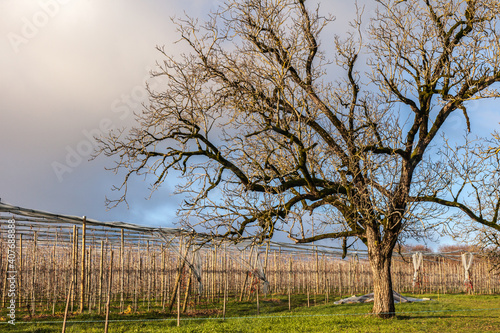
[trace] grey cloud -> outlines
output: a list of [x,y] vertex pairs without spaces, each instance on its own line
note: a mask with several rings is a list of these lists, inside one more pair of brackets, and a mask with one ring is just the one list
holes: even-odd
[[[170,20],[171,15],[183,16],[183,8],[195,8],[200,11],[206,10],[210,2],[192,4],[188,1],[169,3],[162,1],[139,2],[135,1],[107,2],[92,0],[69,0],[65,1],[51,0],[39,1],[18,0],[0,2],[0,50],[2,54],[0,84],[0,138],[2,142],[0,169],[0,197],[3,201],[26,207],[78,215],[85,215],[104,220],[120,219],[124,220],[139,219],[143,214],[147,220],[156,224],[174,219],[179,198],[171,197],[172,189],[165,186],[148,201],[143,199],[149,195],[147,185],[138,179],[131,188],[130,211],[123,206],[108,212],[104,206],[105,195],[113,195],[109,188],[121,180],[103,169],[113,161],[103,160],[88,162],[88,155],[80,155],[81,161],[59,181],[53,169],[53,162],[65,163],[69,149],[76,150],[90,140],[85,133],[94,133],[105,119],[117,127],[132,122],[132,117],[123,117],[123,112],[115,112],[117,106],[126,106],[128,114],[141,109],[139,103],[129,107],[124,100],[131,94],[139,94],[149,68],[161,57],[155,49],[155,45],[166,45],[167,49],[179,52],[179,46],[173,44],[178,37]],[[49,4],[60,3],[60,8],[52,7],[52,15],[46,10],[47,23],[37,25],[31,35],[22,36],[23,28],[28,32],[35,16],[43,17],[41,3]],[[17,53],[8,37],[11,32],[25,38],[28,42],[19,44]]]

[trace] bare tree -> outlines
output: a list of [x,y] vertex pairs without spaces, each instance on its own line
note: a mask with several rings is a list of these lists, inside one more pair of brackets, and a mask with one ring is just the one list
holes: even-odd
[[477,251],[479,250],[488,260],[490,264],[490,270],[499,275],[500,275],[500,232],[493,228],[482,225],[477,225],[474,229],[474,237],[468,239],[468,240],[472,239],[473,248]]
[[[359,239],[367,246],[372,270],[375,298],[373,313],[390,318],[395,312],[390,271],[393,249],[403,230],[418,230],[440,208],[432,203],[443,203],[432,195],[433,187],[443,184],[432,176],[444,170],[439,164],[432,164],[431,144],[451,114],[461,111],[468,120],[467,101],[499,95],[491,86],[500,80],[498,34],[498,2],[490,0],[381,0],[366,33],[362,33],[361,15],[357,16],[346,38],[323,36],[324,41],[334,43],[336,52],[330,57],[321,49],[320,34],[331,18],[321,16],[319,10],[306,6],[303,0],[230,0],[204,24],[189,18],[179,21],[178,28],[182,40],[191,47],[192,52],[175,59],[160,48],[165,58],[154,75],[165,76],[169,81],[163,91],[150,91],[150,103],[138,118],[138,125],[127,132],[116,132],[101,141],[101,153],[118,158],[114,171],[127,170],[121,189],[123,195],[111,205],[124,201],[129,177],[135,174],[154,174],[153,190],[162,184],[172,170],[180,171],[185,180],[177,192],[190,194],[180,212],[186,226],[200,226],[216,235],[238,241],[245,239],[260,241],[273,237],[277,231],[286,231],[295,242],[306,243],[328,239]],[[339,67],[345,74],[337,80],[331,78]],[[368,66],[368,74],[361,73],[358,66]],[[432,168],[421,167],[426,160]]]
[[496,269],[500,269],[500,223],[499,219],[500,207],[500,147],[500,137],[499,133],[493,133],[492,138],[484,138],[478,137],[471,139],[469,134],[462,141],[444,145],[439,149],[441,158],[437,158],[431,163],[444,165],[443,172],[435,176],[436,182],[440,185],[435,187],[433,191],[414,199],[424,201],[449,207],[453,213],[446,217],[450,225],[446,232],[456,239],[468,244],[463,246],[462,250],[471,252],[480,251],[489,258]]

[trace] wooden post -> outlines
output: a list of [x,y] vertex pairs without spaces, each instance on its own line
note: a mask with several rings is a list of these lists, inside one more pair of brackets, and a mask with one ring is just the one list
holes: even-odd
[[257,311],[257,315],[261,314],[260,313],[259,297],[260,281],[258,281],[256,288],[256,299]]
[[2,307],[5,308],[6,298],[7,294],[7,290],[8,280],[7,281],[8,275],[8,270],[9,272],[8,265],[8,260],[5,260],[5,267],[3,283],[2,300]]
[[64,317],[62,331],[62,333],[65,333],[67,317],[68,313],[71,296],[73,290],[74,280],[74,275],[72,275],[71,281],[69,285],[67,297],[66,302],[65,312]]
[[[274,286],[274,288],[273,292],[278,292],[279,288],[279,286],[277,280],[277,263],[276,250],[274,250],[273,253],[273,273],[271,276],[269,273],[269,279],[271,283],[271,286]],[[269,291],[270,293],[271,291],[271,287]]]
[[[267,277],[268,258],[270,243],[269,245],[269,241],[268,241],[266,246],[265,261],[263,269],[264,275]],[[268,291],[269,290],[266,290],[266,296]],[[267,278],[268,280],[269,282],[269,278]]]
[[[0,255],[0,279],[4,271],[3,270],[4,260],[2,260],[4,256]],[[4,243],[1,238],[0,241],[0,247],[4,248]],[[5,299],[6,295],[6,289],[2,294],[2,298]],[[4,301],[2,304],[3,308],[5,306]],[[6,256],[5,261],[8,261],[8,259]],[[5,272],[6,272],[8,267],[6,266]],[[3,286],[5,287],[6,285],[4,282]],[[16,262],[17,264],[17,261]],[[16,268],[17,270],[17,267]],[[16,282],[17,284],[17,281]]]
[[344,265],[341,265],[340,261],[338,264],[339,270],[338,268],[339,276],[339,294],[341,300],[342,298],[342,269]]
[[102,313],[101,312],[102,295],[103,283],[103,279],[104,251],[104,242],[105,241],[101,240],[100,263],[99,278],[99,282],[98,301],[98,314]]
[[126,276],[127,278],[125,290],[126,297],[130,297],[131,295],[131,283],[130,281],[132,277],[131,268],[131,263],[132,249],[130,246],[129,249],[127,252],[127,257],[126,272]]
[[352,259],[349,259],[349,266],[347,280],[348,286],[347,284],[349,296],[353,294],[352,285],[353,285],[352,280]]
[[190,291],[192,278],[193,272],[191,271],[189,275],[186,288],[185,293],[184,301],[182,307],[182,312],[184,313],[186,311],[187,305],[188,300]]
[[[285,283],[283,283],[282,278],[284,275],[286,271],[285,265],[282,266],[280,262],[278,262],[278,263],[279,276],[280,292],[285,290],[284,289]],[[282,258],[282,250],[280,245],[279,250],[279,258]],[[283,273],[282,275],[281,266],[283,267]]]
[[292,257],[290,256],[289,264],[288,281],[288,299],[289,311],[291,311],[291,283],[292,265]]
[[223,313],[223,320],[225,320],[226,310],[226,303],[227,295],[228,281],[227,262],[227,250],[226,243],[224,243],[224,286]]
[[211,299],[213,303],[216,291],[216,274],[217,250],[217,246],[214,246],[213,258],[212,263],[212,288],[212,292]]
[[113,259],[114,251],[112,250],[111,252],[109,268],[108,281],[107,299],[106,308],[105,328],[104,333],[107,333],[108,331],[109,312],[110,310],[111,291],[112,285],[112,275]]
[[85,271],[86,265],[86,216],[83,216],[82,233],[82,238],[81,259],[81,268],[80,289],[80,302],[79,313],[83,313],[84,308],[85,290],[85,285],[86,269]]
[[[179,328],[180,324],[180,303],[181,291],[180,278],[179,281],[177,289],[177,325]],[[180,257],[179,259],[182,260],[182,267],[180,265],[179,274],[179,279],[181,276],[183,267],[184,267],[185,260],[183,260],[184,259]],[[182,237],[179,246],[179,251],[182,256]],[[186,256],[187,254],[188,249],[186,246]]]
[[165,310],[165,257],[164,246],[162,242],[161,247],[161,293],[161,302],[162,310]]
[[[46,288],[45,286],[46,294],[46,303],[45,310],[48,310],[51,299],[51,290],[50,285],[51,287],[54,283],[54,276],[52,269],[51,269],[53,265],[53,258],[51,252],[48,248],[47,248],[44,254],[49,257],[45,261],[44,269],[43,269],[45,272],[44,277],[41,278],[45,281],[46,281]],[[42,288],[43,290],[43,285]]]
[[[248,288],[247,299],[247,301],[249,301],[251,296],[251,292],[253,284],[251,277],[249,283],[250,288]],[[249,258],[249,261],[247,262],[251,263],[252,261],[254,251],[255,247],[253,244],[251,250]],[[253,272],[249,273],[251,274],[250,277],[255,273]],[[258,253],[256,253],[256,258],[258,257]],[[254,260],[255,264],[257,263],[256,259],[255,261]]]
[[240,299],[239,297],[239,302],[241,302],[243,297],[245,288],[248,278],[248,274],[245,270],[245,278],[241,288]]
[[135,269],[134,290],[134,312],[137,312],[138,306],[138,290],[140,287],[139,282],[140,284],[140,265],[141,261],[140,250],[140,241],[139,239],[137,246],[137,259],[135,265],[134,264]]
[[443,282],[444,284],[443,280],[442,263],[442,258],[438,258],[438,264],[440,279],[440,284],[439,289],[441,292],[442,294]]
[[19,274],[19,281],[18,285],[19,291],[19,305],[17,306],[21,307],[23,296],[22,289],[23,291],[23,256],[23,236],[24,235],[20,234],[19,253],[19,270],[18,268]]
[[307,306],[309,309],[310,305],[310,293],[309,288],[309,284],[308,282],[306,287],[307,299]]
[[491,261],[489,257],[488,260],[488,280],[487,284],[488,288],[488,294],[490,294],[491,296],[492,292],[491,279],[492,274],[491,265]]
[[325,278],[326,290],[325,300],[325,304],[328,304],[329,300],[329,278]]
[[154,294],[155,301],[155,305],[158,306],[158,285],[157,281],[158,281],[157,261],[157,252],[155,248],[153,246],[153,253],[152,257],[153,263],[153,274],[152,279]]
[[139,260],[139,297],[143,296],[142,297],[143,301],[142,303],[144,308],[145,304],[145,298],[143,294],[144,287],[143,284],[144,277],[143,266],[144,266],[143,264],[144,262],[142,257],[140,257]]
[[150,275],[151,271],[151,263],[150,246],[149,239],[147,242],[147,253],[146,266],[146,270],[147,278],[146,276],[147,284],[147,309],[149,312],[150,308],[150,303],[151,283]]
[[264,264],[263,271],[264,269],[264,274],[267,275],[268,260],[269,248],[270,247],[269,240],[266,245],[265,264],[264,262]]
[[36,284],[35,279],[36,281],[37,267],[37,231],[34,231],[33,246],[32,261],[33,259],[32,275],[32,279],[31,283],[32,289],[32,303],[31,308],[33,317],[35,315],[36,307]]
[[177,325],[179,328],[180,324],[180,299],[181,295],[180,288],[181,290],[180,285],[177,289]]
[[71,312],[73,312],[76,291],[77,275],[77,264],[78,242],[78,230],[76,226],[77,225],[73,225],[73,247],[72,268],[72,280],[74,285],[72,287],[74,292],[72,293],[71,302]]
[[[74,285],[74,280],[75,276],[73,273],[73,267],[70,268],[72,268],[70,284],[69,285],[66,303],[64,318],[63,322],[62,333],[65,333],[66,323],[68,311],[69,310],[70,300],[72,300],[72,297]],[[74,249],[74,244],[73,247],[72,256],[71,261],[73,265],[74,262],[74,258],[75,254]],[[74,240],[74,234],[76,226],[73,226],[73,242]]]
[[324,279],[323,284],[324,282],[325,298],[325,304],[328,304],[329,298],[329,276],[327,276],[327,258],[325,254],[323,252],[323,273]]
[[55,308],[57,300],[57,280],[56,267],[57,269],[56,260],[56,248],[58,245],[58,235],[56,231],[56,241],[54,245],[53,246],[52,261],[53,279],[52,294],[53,299],[52,308],[52,314],[54,317],[55,313]]
[[120,304],[120,312],[124,312],[124,229],[122,228],[120,233],[121,237],[120,254]]
[[[258,277],[257,275],[256,282],[257,280],[256,289],[256,299],[257,311],[257,315],[259,315],[260,310],[259,297],[260,279],[259,275]],[[259,257],[259,253],[257,248],[254,264],[255,270],[257,271],[260,264]]]
[[315,249],[316,263],[316,293],[314,299],[315,304],[316,306],[317,295],[319,295],[320,291],[319,292],[320,282],[320,273],[319,262],[318,249],[316,245]]

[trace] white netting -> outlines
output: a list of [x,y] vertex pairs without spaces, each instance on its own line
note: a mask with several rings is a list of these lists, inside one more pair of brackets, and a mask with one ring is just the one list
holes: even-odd
[[473,254],[471,253],[463,253],[461,256],[464,269],[464,283],[468,288],[472,288],[472,282],[470,274],[473,260]]
[[412,255],[413,264],[414,268],[413,285],[413,287],[418,286],[420,283],[419,274],[423,259],[423,256],[421,252],[417,252]]

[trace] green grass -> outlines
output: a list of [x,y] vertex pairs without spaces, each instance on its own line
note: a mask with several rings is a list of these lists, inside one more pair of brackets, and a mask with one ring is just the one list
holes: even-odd
[[[481,332],[485,331],[496,332],[500,331],[500,295],[441,295],[429,294],[418,297],[431,297],[432,301],[417,303],[396,305],[397,315],[394,319],[384,320],[368,315],[371,310],[372,304],[335,305],[331,304],[314,306],[311,298],[311,308],[304,307],[306,300],[303,296],[294,297],[292,311],[288,311],[287,297],[275,296],[262,299],[260,303],[260,316],[257,316],[255,302],[229,303],[225,322],[221,317],[221,303],[216,308],[200,305],[198,317],[211,319],[199,319],[194,315],[183,314],[180,327],[176,327],[175,314],[167,314],[160,311],[125,315],[111,314],[110,320],[134,320],[126,322],[110,322],[109,332],[189,332],[399,332]],[[61,331],[62,323],[42,323],[49,321],[62,321],[61,315],[56,317],[46,316],[38,317],[27,323],[18,323],[14,326],[7,324],[0,324],[0,332],[31,332],[44,333]],[[85,314],[70,316],[66,332],[103,332],[104,322],[90,322],[104,320],[103,316]],[[74,323],[70,321],[87,321],[84,323]],[[23,318],[23,312],[17,314],[19,318]],[[497,310],[479,310],[493,308]],[[5,310],[1,314],[5,318]],[[153,319],[158,321],[147,321]]]

